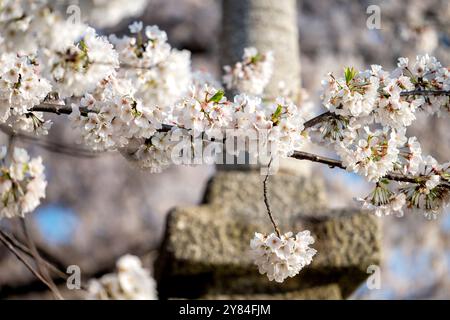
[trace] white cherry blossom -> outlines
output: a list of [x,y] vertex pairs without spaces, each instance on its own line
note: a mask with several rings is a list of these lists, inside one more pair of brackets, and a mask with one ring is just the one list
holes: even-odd
[[317,251],[309,246],[315,242],[309,231],[303,231],[294,236],[291,231],[279,237],[275,234],[265,235],[257,232],[250,243],[251,251],[251,255],[254,262],[258,267],[261,274],[266,274],[270,281],[283,282],[288,278],[296,276],[302,269],[310,264]]
[[39,205],[41,200],[45,197],[45,191],[47,184],[44,173],[44,168],[41,157],[31,159],[25,149],[18,148],[11,150],[7,152],[13,152],[12,156],[8,160],[5,146],[3,148],[1,161],[0,186],[0,195],[2,200],[0,203],[0,218],[6,218],[25,217],[26,214],[31,212]]
[[137,256],[127,255],[122,257],[117,261],[116,266],[117,272],[105,275],[98,280],[94,279],[89,282],[87,298],[91,300],[157,300],[156,284],[149,271],[142,266],[142,262]]

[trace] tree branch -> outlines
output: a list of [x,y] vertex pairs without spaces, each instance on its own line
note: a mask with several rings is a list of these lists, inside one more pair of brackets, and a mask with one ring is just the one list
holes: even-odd
[[[291,157],[299,160],[305,160],[309,161],[323,164],[327,165],[331,168],[337,168],[347,170],[341,161],[309,153],[300,151],[296,151]],[[420,176],[408,176],[396,173],[389,173],[383,177],[389,180],[394,181],[401,182],[412,183],[416,184],[424,181],[424,177]],[[444,184],[444,188],[450,189],[450,184]]]
[[13,253],[16,258],[23,263],[23,264],[33,275],[43,283],[51,290],[53,291],[52,286],[47,280],[34,269],[31,265],[16,249],[0,232],[0,240],[11,253]]
[[[50,103],[43,103],[30,109],[30,112],[40,112],[53,113],[59,115],[70,115],[72,112],[72,107],[67,105],[56,104]],[[446,96],[450,96],[450,91],[446,90],[415,90],[411,91],[405,91],[400,93],[401,96],[421,95],[424,96],[436,96],[441,95]],[[305,128],[310,128],[324,121],[328,118],[334,116],[334,114],[330,112],[326,112],[309,120],[304,124]],[[80,107],[80,112],[83,116],[87,116],[90,113],[96,112],[84,107]],[[165,132],[170,130],[170,126],[165,126],[162,131]]]
[[[290,157],[300,160],[305,160],[325,164],[333,168],[335,167],[346,170],[341,161],[336,160],[304,152],[297,151]],[[58,105],[46,103],[47,104],[42,104],[31,109],[33,111],[48,112],[58,114],[71,114],[73,108],[66,106]],[[431,96],[435,96],[439,95],[450,96],[450,91],[446,90],[415,90],[409,91],[401,92],[401,96],[410,96],[414,95]],[[384,177],[389,180],[401,182],[416,183],[423,181],[423,177],[412,177],[394,173],[390,173]],[[336,115],[331,112],[325,112],[305,122],[304,125],[305,129],[311,128]],[[164,125],[160,132],[167,132],[171,130],[172,126],[168,125]],[[85,108],[80,108],[80,112],[85,115],[92,111]],[[450,189],[450,186],[444,185],[445,187]]]
[[319,115],[308,121],[304,123],[304,128],[307,129],[312,127],[325,121],[329,118],[331,118],[335,116],[336,115],[330,112],[326,112],[324,113]]
[[97,152],[93,152],[87,149],[74,146],[69,146],[55,141],[51,141],[42,139],[36,137],[21,133],[17,133],[13,131],[13,130],[6,126],[0,126],[0,131],[7,135],[13,136],[17,139],[29,142],[37,146],[45,149],[51,152],[79,158],[95,158],[103,153]]
[[440,96],[438,95],[445,96],[450,96],[450,91],[448,90],[412,90],[414,91],[409,91],[401,92],[400,95],[403,96],[421,95],[424,96]]
[[39,272],[48,282],[51,290],[56,299],[60,300],[64,300],[64,299],[59,291],[52,278],[49,274],[45,264],[44,265],[43,260],[39,254],[33,239],[29,231],[25,218],[20,219],[22,229],[34,260],[38,268]]
[[270,219],[274,229],[278,237],[281,238],[281,234],[280,230],[273,217],[270,204],[268,197],[268,183],[270,175],[270,169],[272,161],[272,159],[271,159],[268,166],[267,170],[268,170],[267,174],[263,182],[263,191],[264,201],[267,211],[267,213]]
[[[31,258],[33,258],[33,256],[31,250],[20,241],[13,236],[4,231],[0,229],[0,235],[1,235],[5,238],[17,249]],[[46,259],[42,257],[42,253],[40,253],[40,255],[44,264],[54,273],[59,277],[65,280],[68,278],[68,275],[59,269],[57,266]],[[39,252],[42,249],[38,249]]]
[[[64,104],[64,105],[59,104],[47,103],[42,103],[30,109],[30,112],[38,112],[53,113],[59,115],[70,115],[72,112],[72,107]],[[88,114],[94,112],[85,107],[80,107],[80,113],[85,116],[89,115]]]

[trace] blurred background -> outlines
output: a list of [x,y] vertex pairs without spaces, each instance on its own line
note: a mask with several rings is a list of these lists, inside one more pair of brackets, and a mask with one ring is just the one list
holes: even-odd
[[[113,270],[116,259],[128,252],[147,257],[146,262],[149,267],[161,240],[166,216],[171,207],[200,203],[208,179],[215,171],[215,167],[203,166],[193,168],[174,167],[160,174],[146,173],[132,167],[117,152],[93,157],[82,154],[66,154],[43,149],[38,143],[22,140],[17,143],[26,147],[32,155],[43,155],[48,182],[47,199],[32,216],[33,233],[43,254],[62,266],[74,264],[79,265],[84,272],[83,277],[96,276]],[[403,56],[414,59],[417,54],[428,53],[436,56],[443,65],[450,65],[450,0],[360,1],[300,0],[298,4],[298,22],[301,56],[302,84],[319,110],[320,82],[328,72],[340,73],[346,65],[364,69],[373,64],[383,65],[388,70],[394,68],[398,57]],[[434,221],[427,221],[423,216],[407,214],[404,218],[389,217],[383,218],[383,257],[381,290],[368,290],[363,285],[352,297],[356,299],[450,299],[450,216],[447,212]],[[145,24],[157,25],[168,33],[170,43],[177,48],[191,50],[193,57],[193,70],[206,69],[219,77],[221,69],[219,62],[221,19],[221,5],[219,0],[141,0],[128,2],[124,16],[110,14],[111,21],[102,21],[102,1],[98,1],[96,11],[87,8],[92,23],[105,34],[126,32],[128,23],[135,20],[143,20]],[[334,208],[354,206],[353,198],[366,195],[371,186],[355,175],[321,166],[312,165],[313,175],[322,175],[326,181],[328,203]],[[29,272],[0,246],[0,298],[40,297],[40,289]],[[447,161],[450,154],[450,132],[447,119],[420,117],[408,134],[417,136],[422,143],[425,152],[432,155],[442,162]],[[76,139],[67,121],[54,118],[55,125],[47,139],[77,150]],[[381,29],[369,30],[366,26],[366,8],[373,3],[381,7]],[[2,221],[5,227],[15,231],[16,226]]]

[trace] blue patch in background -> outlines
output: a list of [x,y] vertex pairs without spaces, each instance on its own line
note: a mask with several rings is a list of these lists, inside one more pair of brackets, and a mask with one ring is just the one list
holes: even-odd
[[75,233],[76,229],[79,224],[79,218],[75,212],[71,209],[60,205],[50,204],[37,209],[34,217],[38,229],[43,238],[52,245],[66,245],[71,243]]

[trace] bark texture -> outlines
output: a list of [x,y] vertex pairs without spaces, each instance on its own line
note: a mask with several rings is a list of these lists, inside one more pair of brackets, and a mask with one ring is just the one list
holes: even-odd
[[293,93],[293,97],[298,97],[300,86],[300,64],[297,16],[297,0],[222,0],[223,14],[221,44],[221,65],[230,65],[240,60],[243,53],[244,48],[252,46],[263,52],[271,50],[275,57],[275,68],[272,80],[267,89],[268,96],[272,97],[277,95],[279,82],[284,81],[288,89]]

